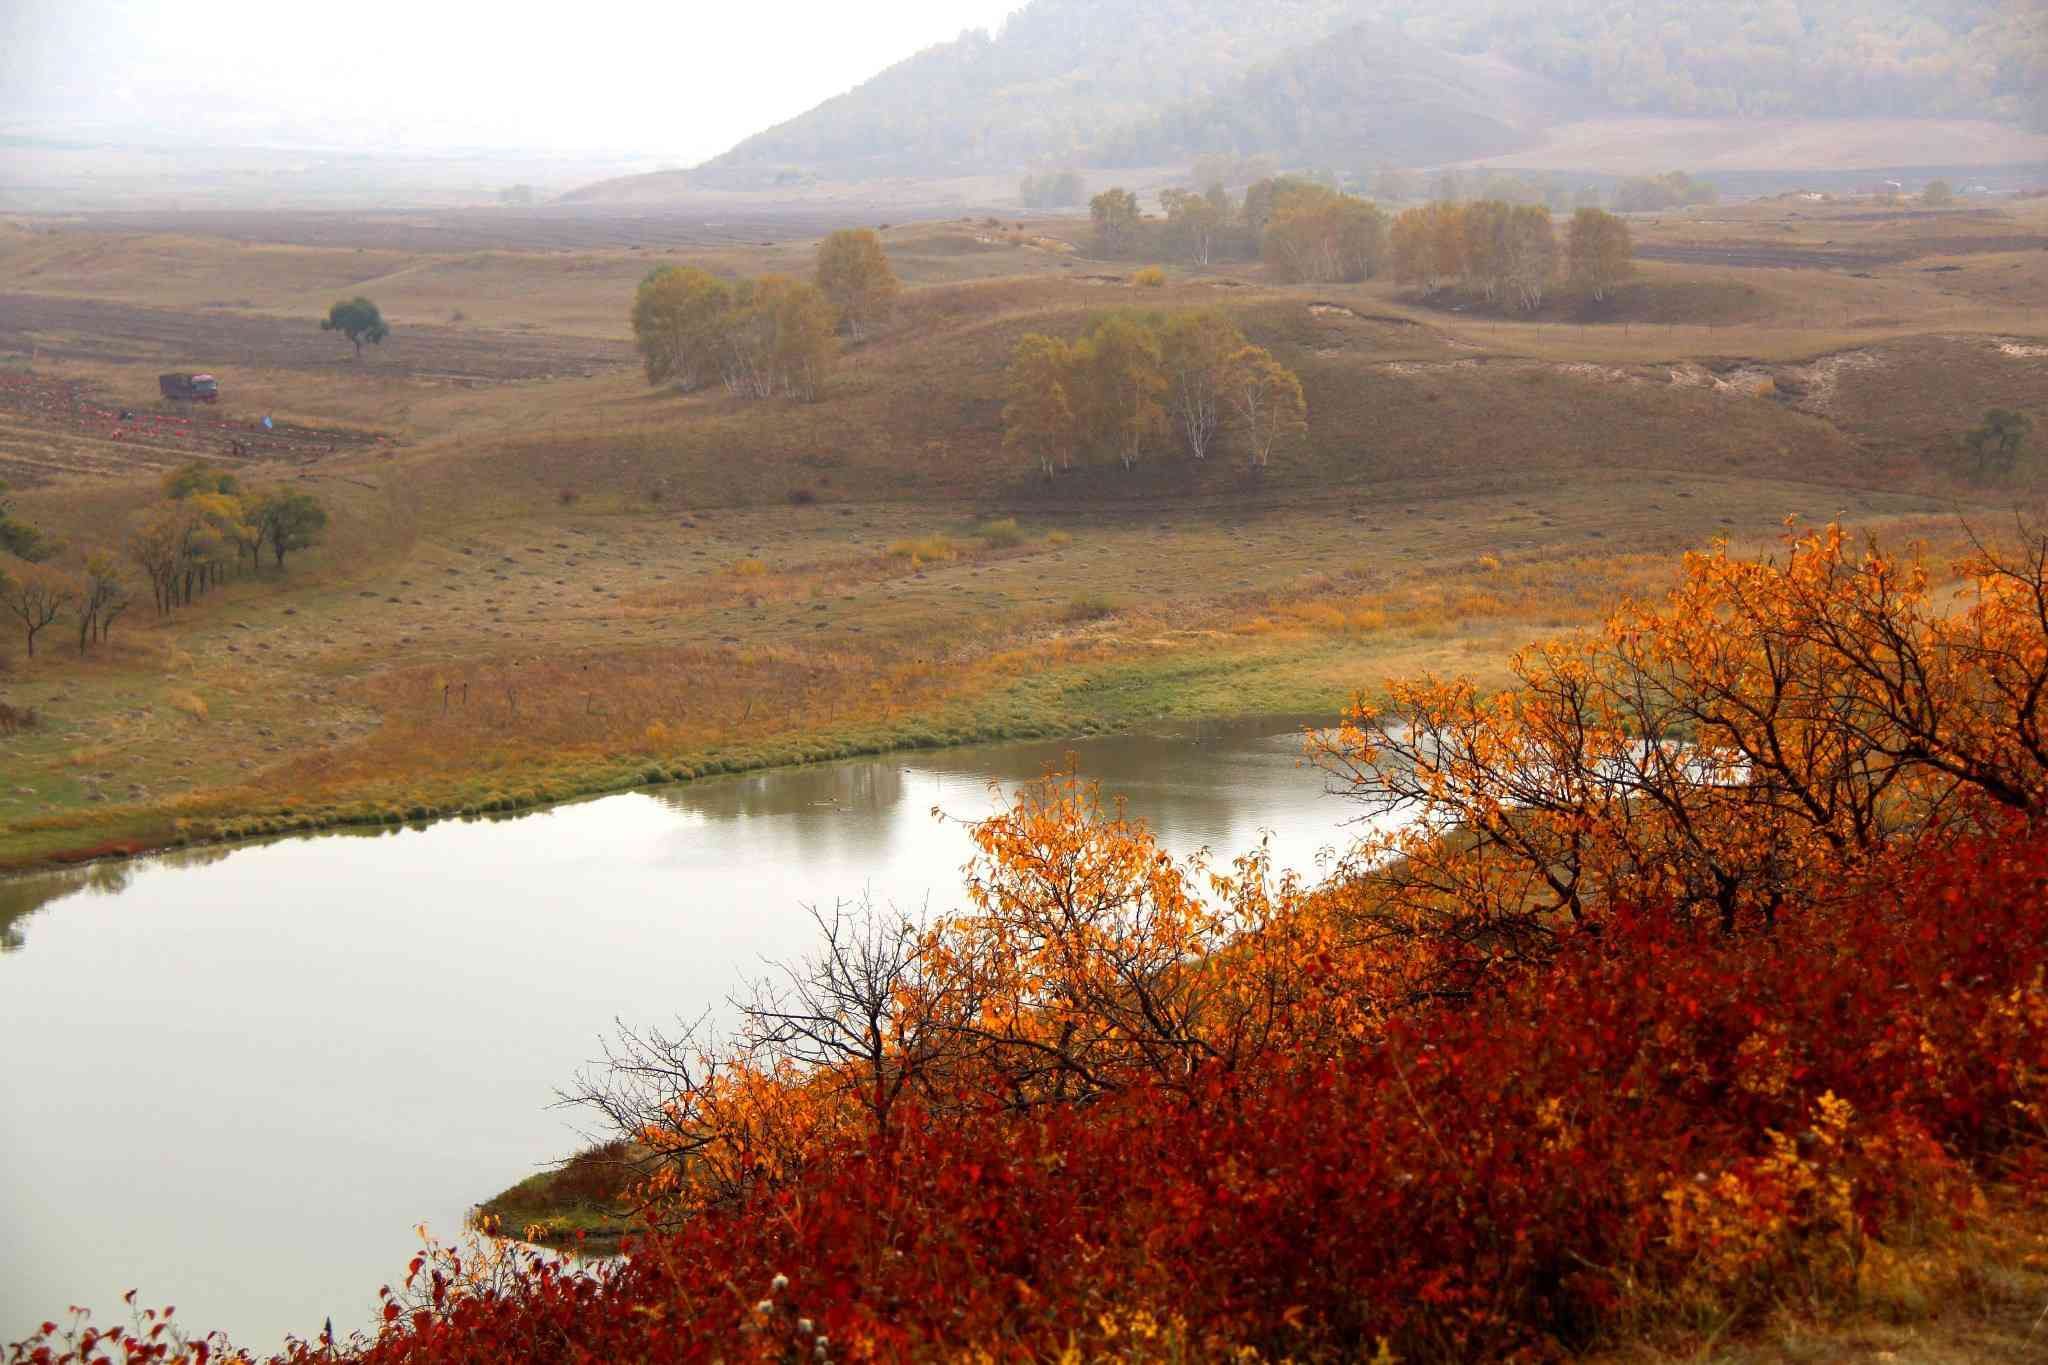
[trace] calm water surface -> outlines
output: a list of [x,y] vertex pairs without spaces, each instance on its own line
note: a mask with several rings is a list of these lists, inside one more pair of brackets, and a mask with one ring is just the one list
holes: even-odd
[[1349,842],[1349,811],[1300,760],[1299,730],[1269,720],[1178,736],[1130,736],[896,757],[715,781],[567,806],[510,820],[302,839],[0,883],[0,1345],[77,1302],[111,1312],[129,1287],[193,1327],[221,1327],[249,1348],[370,1321],[376,1287],[402,1272],[422,1220],[445,1239],[457,1235],[467,1206],[575,1148],[582,1116],[548,1107],[616,1020],[644,1025],[702,1012],[774,960],[810,947],[806,907],[870,894],[879,905],[951,907],[969,851],[963,830],[930,814],[977,817],[991,808],[991,785],[1029,781],[1069,753],[1182,854],[1207,846],[1224,862],[1273,829],[1277,864],[1311,873],[1320,850]]

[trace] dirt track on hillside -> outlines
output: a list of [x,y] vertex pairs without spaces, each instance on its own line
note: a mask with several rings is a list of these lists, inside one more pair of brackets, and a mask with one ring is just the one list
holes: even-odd
[[[337,369],[356,365],[346,340],[321,330],[316,319],[297,320],[218,311],[190,312],[133,306],[106,301],[0,293],[0,352],[36,353],[48,358],[185,368]],[[396,329],[383,346],[366,348],[362,364],[366,370],[407,378],[482,383],[588,376],[634,363],[634,352],[629,343],[447,326],[409,325]]]
[[1910,239],[1868,249],[1808,248],[1765,242],[1730,242],[1711,245],[1665,244],[1639,244],[1634,254],[1640,259],[1699,266],[1809,270],[1857,270],[1885,266],[1928,257],[2048,250],[2048,236],[2034,235]]

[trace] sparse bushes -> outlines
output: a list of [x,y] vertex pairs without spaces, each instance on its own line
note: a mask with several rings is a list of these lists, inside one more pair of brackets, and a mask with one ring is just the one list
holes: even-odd
[[1145,289],[1159,289],[1165,286],[1167,279],[1165,271],[1157,266],[1146,266],[1133,273],[1132,282],[1135,287]]
[[1024,543],[1026,537],[1016,518],[1000,518],[981,523],[975,529],[974,534],[987,548],[995,550],[1014,548]]
[[890,544],[887,550],[888,558],[908,560],[914,567],[919,564],[950,561],[959,557],[960,547],[948,537],[941,535],[926,535],[919,537],[900,539]]
[[1115,615],[1120,608],[1111,598],[1102,594],[1083,594],[1070,599],[1060,613],[1062,621],[1077,624],[1091,622]]
[[172,691],[166,694],[165,700],[172,708],[196,721],[206,721],[210,715],[210,709],[206,701],[193,691],[180,689]]

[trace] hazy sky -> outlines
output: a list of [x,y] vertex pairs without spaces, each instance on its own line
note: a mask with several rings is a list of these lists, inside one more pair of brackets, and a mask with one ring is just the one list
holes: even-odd
[[651,153],[692,164],[863,80],[898,60],[970,28],[993,28],[1023,0],[563,0],[100,0],[0,0],[0,117],[92,121],[218,138],[423,148],[458,144]]

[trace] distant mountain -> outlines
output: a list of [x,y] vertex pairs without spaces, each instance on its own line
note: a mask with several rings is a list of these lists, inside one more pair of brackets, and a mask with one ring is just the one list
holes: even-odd
[[1423,165],[1500,155],[1532,144],[1548,126],[1602,109],[1598,102],[1559,83],[1518,69],[1494,57],[1455,55],[1414,42],[1389,25],[1361,22],[1257,67],[1215,96],[1178,105],[1112,133],[1092,148],[1091,161],[1104,166],[1164,165],[1210,153],[1266,156],[1284,164],[1354,169],[1385,165]]
[[2048,2],[2034,0],[1430,0],[1032,0],[993,35],[977,32],[918,54],[806,114],[752,137],[691,175],[700,188],[754,188],[789,182],[1011,173],[1026,166],[1172,164],[1205,152],[1234,152],[1355,169],[1374,163],[1419,164],[1504,153],[1529,143],[1551,122],[1601,109],[1691,115],[1982,117],[2048,127]]
[[701,169],[700,184],[751,185],[785,172],[810,172],[834,179],[973,174],[1041,161],[1088,157],[1105,134],[1179,103],[1216,95],[1261,63],[1336,31],[1356,18],[1360,0],[1036,0],[1011,16],[997,37],[977,32],[924,51],[800,117],[754,136]]

